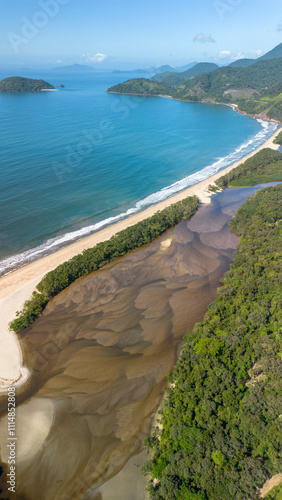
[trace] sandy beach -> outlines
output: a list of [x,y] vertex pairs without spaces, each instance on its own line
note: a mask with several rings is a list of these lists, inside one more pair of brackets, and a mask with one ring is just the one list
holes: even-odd
[[189,196],[197,195],[202,203],[209,203],[211,195],[208,191],[208,186],[220,177],[230,171],[260,150],[267,147],[277,150],[280,146],[273,143],[273,139],[280,132],[279,127],[273,136],[256,150],[239,161],[199,183],[149,208],[83,239],[17,270],[0,279],[0,309],[1,315],[0,332],[0,392],[6,392],[6,388],[10,385],[21,385],[28,379],[28,370],[23,367],[21,351],[15,334],[9,330],[8,324],[15,316],[16,312],[22,308],[23,304],[30,296],[36,285],[45,274],[67,260],[102,241],[110,239],[114,234],[151,216],[155,213]]

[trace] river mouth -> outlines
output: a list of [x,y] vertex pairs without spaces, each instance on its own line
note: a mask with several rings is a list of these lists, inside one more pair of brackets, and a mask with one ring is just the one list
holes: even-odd
[[[17,416],[17,430],[19,459],[17,465],[17,498],[32,500],[59,500],[67,498],[108,500],[103,493],[103,484],[122,470],[129,458],[141,452],[144,437],[150,432],[153,416],[160,402],[168,375],[175,364],[184,334],[203,318],[209,304],[216,296],[220,280],[232,261],[239,239],[228,230],[228,223],[235,211],[255,189],[230,189],[212,197],[212,205],[202,207],[190,221],[181,223],[153,243],[124,257],[100,270],[78,280],[49,303],[43,315],[20,337],[25,361],[32,372],[31,379],[19,397]],[[124,495],[124,500],[134,500]],[[23,439],[28,433],[30,440]],[[44,426],[44,432],[38,432]]]

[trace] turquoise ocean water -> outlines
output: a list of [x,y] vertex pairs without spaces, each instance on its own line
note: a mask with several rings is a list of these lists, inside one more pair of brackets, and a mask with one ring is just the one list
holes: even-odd
[[[64,84],[66,88],[53,92],[42,92],[35,94],[0,94],[0,273],[4,273],[58,249],[99,229],[128,216],[170,196],[202,180],[251,152],[273,134],[277,125],[255,120],[236,113],[231,107],[196,103],[185,103],[163,98],[124,96],[105,93],[106,88],[137,75],[103,72],[80,74],[52,74],[20,74],[33,78],[43,78],[54,85]],[[0,79],[10,75],[0,74]]]

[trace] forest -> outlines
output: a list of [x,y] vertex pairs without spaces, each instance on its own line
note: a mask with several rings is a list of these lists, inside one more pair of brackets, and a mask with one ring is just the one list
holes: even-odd
[[[281,357],[282,337],[282,298],[281,293],[282,275],[281,271],[282,253],[282,184],[259,191],[243,204],[229,224],[231,231],[240,236],[240,242],[233,264],[225,276],[217,298],[210,306],[204,320],[187,333],[179,359],[169,379],[158,422],[152,433],[146,440],[146,444],[151,453],[151,458],[144,467],[144,472],[150,475],[149,492],[152,500],[251,500],[259,498],[259,490],[267,479],[281,471],[282,427],[282,361]],[[275,492],[268,494],[267,499],[279,499]]]
[[32,297],[25,303],[22,311],[17,313],[17,318],[10,323],[10,328],[16,332],[20,332],[32,324],[40,315],[50,300],[59,293],[66,288],[77,279],[99,269],[107,264],[131,251],[151,242],[170,228],[173,227],[181,221],[190,218],[197,210],[199,202],[197,196],[191,196],[160,211],[148,218],[116,234],[109,240],[104,242],[98,243],[95,247],[87,249],[82,253],[65,262],[49,273],[43,278],[37,286],[37,291],[34,291]]

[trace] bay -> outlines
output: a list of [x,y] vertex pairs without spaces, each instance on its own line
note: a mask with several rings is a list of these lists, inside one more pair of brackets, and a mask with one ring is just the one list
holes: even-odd
[[54,85],[64,84],[66,88],[53,92],[14,94],[0,94],[0,270],[2,274],[66,245],[105,226],[162,200],[209,176],[252,151],[272,135],[276,125],[258,121],[238,114],[229,106],[194,103],[187,103],[154,97],[124,96],[105,93],[108,87],[137,75],[102,72],[81,74],[41,73],[21,74],[34,78],[42,78]]

